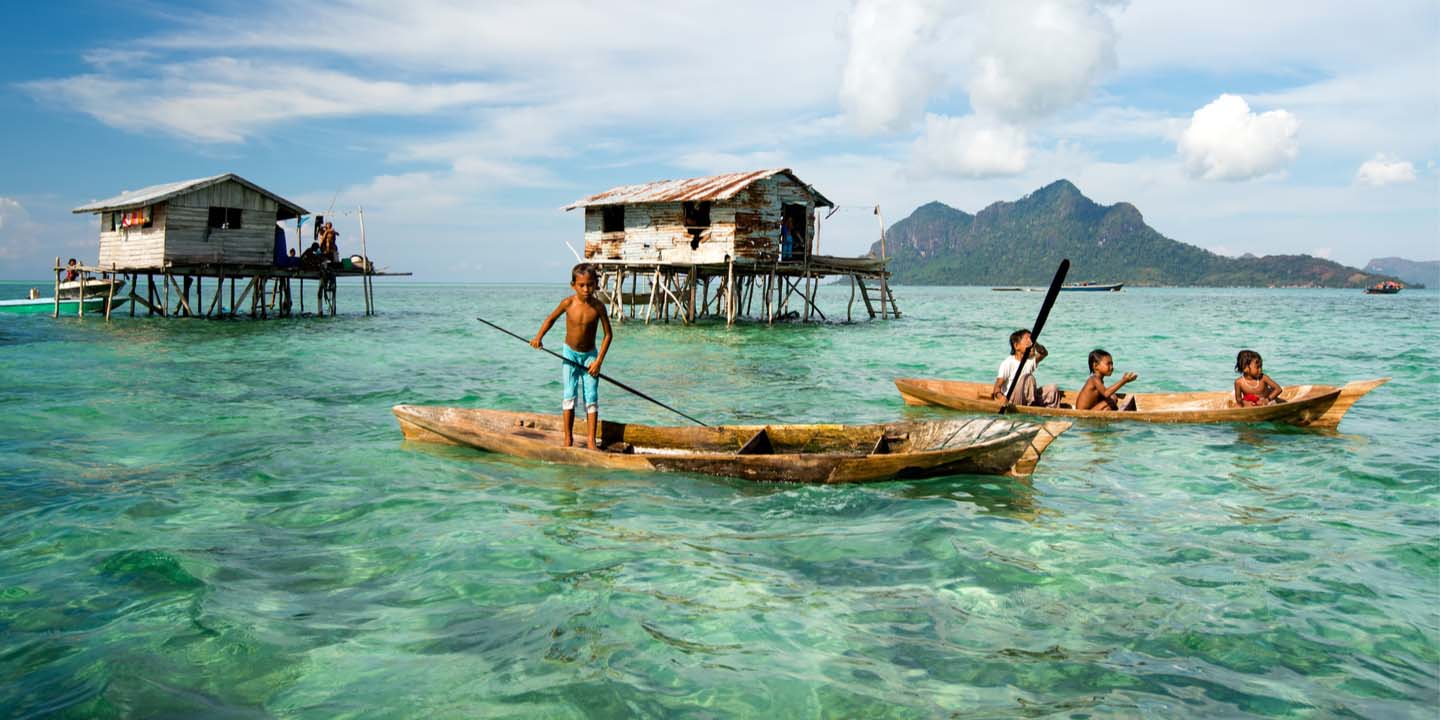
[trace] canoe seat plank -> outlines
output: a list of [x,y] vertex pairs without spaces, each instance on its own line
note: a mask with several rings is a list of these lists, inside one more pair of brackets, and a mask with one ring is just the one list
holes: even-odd
[[774,454],[774,449],[768,434],[763,427],[749,439],[742,446],[736,453],[738,455],[749,455]]

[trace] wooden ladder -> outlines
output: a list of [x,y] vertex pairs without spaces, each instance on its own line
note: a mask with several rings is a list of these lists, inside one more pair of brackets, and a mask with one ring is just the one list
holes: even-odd
[[[870,318],[897,318],[901,315],[888,284],[888,274],[880,274],[878,285],[868,285],[866,277],[857,274],[858,287]],[[872,301],[871,292],[876,293],[876,299]],[[875,307],[878,303],[879,309],[878,313]]]

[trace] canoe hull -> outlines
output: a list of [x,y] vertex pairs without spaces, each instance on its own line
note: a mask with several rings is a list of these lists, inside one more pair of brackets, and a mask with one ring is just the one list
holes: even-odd
[[[13,314],[52,314],[55,309],[55,298],[40,298],[33,300],[20,300],[0,301],[0,313]],[[86,312],[103,314],[105,297],[88,298],[84,301]],[[79,299],[66,300],[62,299],[59,304],[59,311],[62,316],[67,314],[74,315],[79,311]],[[112,309],[120,307],[126,300],[120,297],[115,297]]]
[[[1361,397],[1390,379],[1389,378],[1352,382],[1342,387],[1319,385],[1301,385],[1287,388],[1282,396],[1288,402],[1261,407],[1233,407],[1232,394],[1224,392],[1135,394],[1138,410],[1134,412],[1104,412],[1076,410],[1068,407],[1052,408],[1018,406],[1013,409],[1019,414],[1114,421],[1166,423],[1251,423],[1274,422],[1319,429],[1335,429],[1351,406]],[[934,405],[975,412],[996,413],[1001,401],[989,399],[992,384],[928,379],[902,378],[894,381],[906,403],[912,405]],[[1073,400],[1073,393],[1062,393],[1062,404]]]
[[[628,447],[630,452],[595,451],[561,445],[561,421],[559,416],[475,409],[401,405],[392,409],[407,440],[456,444],[529,459],[621,470],[699,473],[766,482],[851,483],[962,474],[1005,475],[1020,478],[1029,477],[1047,446],[1071,424],[1067,422],[1029,423],[992,419],[922,423],[904,422],[870,425],[789,425],[698,427],[663,427],[600,421],[599,442],[605,448]],[[775,445],[774,453],[738,455],[737,451],[762,429]],[[578,420],[573,430],[576,441],[584,441],[584,421]],[[955,442],[956,437],[974,441]]]

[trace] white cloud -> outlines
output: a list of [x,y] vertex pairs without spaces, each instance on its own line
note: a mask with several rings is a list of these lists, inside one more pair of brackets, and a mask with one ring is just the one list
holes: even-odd
[[1052,115],[1085,99],[1095,84],[1116,65],[1116,37],[1112,21],[1096,2],[1085,0],[1015,0],[983,3],[971,26],[978,31],[977,47],[966,83],[972,105],[978,113],[997,116],[1011,122],[1029,122]]
[[935,81],[923,58],[923,46],[932,36],[934,26],[939,22],[942,5],[934,0],[857,0],[849,19],[849,52],[843,72],[839,94],[841,104],[858,129],[866,133],[901,130],[909,126],[922,111]]
[[925,133],[915,144],[913,150],[917,165],[946,174],[978,178],[1016,174],[1024,171],[1030,154],[1025,130],[1013,125],[991,122],[974,115],[958,118],[930,114],[925,117]]
[[1412,182],[1417,178],[1413,163],[1396,159],[1382,153],[1365,162],[1359,167],[1355,176],[1355,182],[1366,185],[1375,186],[1381,186],[1399,183]]
[[33,251],[36,243],[36,226],[30,219],[28,211],[18,200],[6,197],[0,197],[0,260],[12,259]]
[[1020,125],[1044,119],[1085,99],[1099,80],[1115,66],[1116,34],[1104,0],[984,0],[972,3],[940,3],[933,0],[857,0],[850,17],[848,54],[840,92],[841,103],[852,122],[864,132],[907,130],[921,115],[929,101],[942,97],[952,88],[964,89],[976,114]]
[[1285,169],[1298,155],[1297,134],[1300,122],[1294,115],[1284,110],[1275,110],[1255,115],[1242,97],[1223,94],[1209,104],[1195,111],[1178,144],[1178,150],[1187,173],[1193,177],[1208,180],[1236,181],[1264,176]]
[[148,75],[123,77],[101,73],[28,83],[24,86],[36,97],[71,105],[110,125],[130,130],[154,129],[201,142],[238,142],[266,127],[292,119],[370,115],[421,115],[445,108],[518,99],[523,94],[517,86],[481,82],[415,83],[370,80],[354,75],[275,62],[263,62],[216,57],[196,61],[170,64],[147,69]]
[[1309,254],[1314,257],[1325,259],[1330,259],[1334,248],[1327,247],[1313,248]]

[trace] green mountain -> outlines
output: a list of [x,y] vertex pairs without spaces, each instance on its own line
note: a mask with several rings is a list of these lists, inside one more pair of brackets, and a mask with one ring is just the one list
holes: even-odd
[[1365,272],[1394,276],[1410,286],[1431,287],[1440,286],[1440,261],[1414,261],[1397,257],[1374,258],[1364,267]]
[[[1104,207],[1084,196],[1076,186],[1063,178],[1013,202],[997,202],[972,215],[935,201],[922,206],[887,230],[887,248],[894,283],[946,285],[1048,285],[1060,260],[1069,257],[1071,264],[1070,281],[1117,282],[1138,285],[1365,287],[1386,278],[1305,254],[1231,258],[1167,238],[1146,225],[1139,210],[1127,202]],[[880,250],[877,242],[871,252],[878,257]]]

